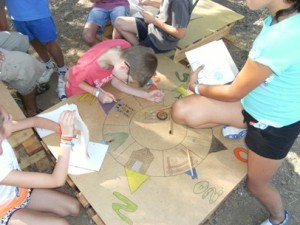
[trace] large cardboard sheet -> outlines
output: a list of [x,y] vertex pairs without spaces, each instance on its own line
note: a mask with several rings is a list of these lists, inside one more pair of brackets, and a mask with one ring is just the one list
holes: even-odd
[[196,42],[204,38],[214,34],[214,33],[231,24],[234,24],[235,22],[244,18],[244,16],[237,13],[221,5],[209,0],[199,0],[199,1],[193,11],[190,22],[187,29],[187,33],[185,37],[181,40],[179,42],[177,46],[179,49],[183,49]]
[[[165,91],[166,96],[163,102],[155,103],[121,93],[110,87],[105,89],[116,94],[118,102],[105,109],[100,103],[92,104],[79,100],[80,95],[67,99],[68,103],[77,104],[81,117],[90,130],[90,140],[97,142],[105,141],[109,146],[108,152],[102,165],[100,172],[92,172],[79,175],[69,174],[74,183],[103,221],[108,225],[124,225],[128,224],[141,225],[181,225],[185,224],[194,225],[204,222],[219,205],[246,175],[246,164],[235,157],[234,151],[237,147],[244,148],[243,140],[226,140],[221,133],[221,127],[210,129],[193,129],[173,123],[173,133],[169,134],[170,126],[170,119],[160,120],[155,117],[157,111],[164,111],[169,115],[168,107],[179,98],[186,94],[184,87],[189,71],[180,64],[175,63],[165,56],[160,55],[158,72],[149,88],[157,87]],[[44,141],[50,149],[59,143],[58,135],[54,134],[45,138]],[[187,155],[187,148],[190,156]]]

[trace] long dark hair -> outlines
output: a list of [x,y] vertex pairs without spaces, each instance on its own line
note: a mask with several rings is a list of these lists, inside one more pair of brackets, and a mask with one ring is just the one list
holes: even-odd
[[284,0],[288,3],[293,3],[290,8],[280,10],[276,12],[275,16],[275,20],[278,21],[279,17],[283,16],[288,15],[297,11],[298,13],[300,10],[300,1],[298,0]]

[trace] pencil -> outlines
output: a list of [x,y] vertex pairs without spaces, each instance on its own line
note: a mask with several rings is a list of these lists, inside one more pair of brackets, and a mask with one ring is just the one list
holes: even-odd
[[186,148],[186,151],[189,165],[192,178],[194,174],[193,173],[193,169],[190,155],[189,150],[190,149]]
[[169,130],[169,134],[173,134],[173,121],[171,115],[171,110],[170,108],[169,118],[170,126]]
[[161,108],[156,111],[162,111],[168,109],[169,109],[173,106],[169,106],[167,107]]

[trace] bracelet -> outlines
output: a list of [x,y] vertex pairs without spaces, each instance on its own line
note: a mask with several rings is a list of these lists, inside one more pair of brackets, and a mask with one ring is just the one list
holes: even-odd
[[200,95],[199,88],[200,85],[201,84],[197,83],[194,88],[194,93],[198,95]]
[[94,95],[97,99],[99,95],[100,95],[101,91],[100,89],[96,89],[95,93],[94,94]]
[[61,140],[66,141],[72,141],[73,137],[67,136],[61,136]]
[[71,148],[71,150],[74,144],[70,141],[61,140],[60,145],[61,148]]

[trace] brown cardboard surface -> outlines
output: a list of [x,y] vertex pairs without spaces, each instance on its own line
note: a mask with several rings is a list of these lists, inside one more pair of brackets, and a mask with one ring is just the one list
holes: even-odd
[[193,11],[192,15],[191,20],[187,29],[187,33],[184,39],[180,40],[177,46],[179,49],[183,49],[196,42],[210,35],[212,35],[217,31],[229,25],[234,23],[239,20],[243,19],[244,16],[237,13],[221,5],[216,3],[209,0],[200,0],[197,5]]
[[[185,224],[194,225],[204,222],[219,205],[246,175],[246,164],[235,158],[233,151],[236,147],[245,147],[242,140],[226,140],[221,133],[221,127],[210,129],[193,129],[173,123],[173,134],[169,134],[170,120],[160,120],[150,115],[169,106],[181,96],[182,89],[178,89],[179,85],[184,85],[187,79],[188,70],[180,64],[176,64],[166,56],[160,55],[158,72],[152,83],[165,91],[166,97],[164,101],[160,103],[149,102],[140,98],[122,94],[118,95],[119,102],[106,114],[99,103],[91,105],[87,102],[79,101],[79,96],[74,96],[53,107],[53,109],[67,102],[77,105],[82,118],[90,130],[91,140],[100,143],[104,138],[109,144],[109,149],[101,168],[99,172],[91,172],[79,175],[70,175],[73,182],[96,212],[107,225],[124,225],[128,224],[143,225],[181,225]],[[56,133],[43,139],[50,150],[55,151],[59,144],[59,138]],[[192,176],[186,152],[187,147],[189,149],[194,178]],[[118,92],[109,86],[110,90],[117,94]]]
[[[22,111],[11,95],[7,88],[7,87],[1,80],[0,83],[0,90],[1,102],[0,104],[4,106],[4,107],[12,116],[14,120],[24,119],[25,117]],[[16,132],[8,138],[9,141],[13,148],[21,144],[26,140],[31,137],[34,133],[32,129],[28,129],[17,132]]]

